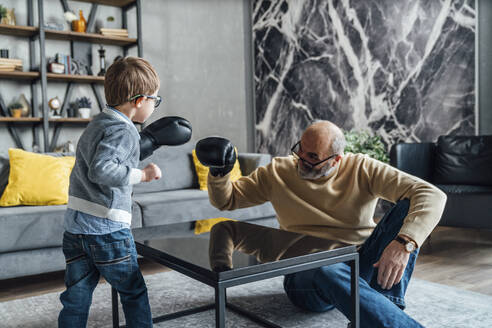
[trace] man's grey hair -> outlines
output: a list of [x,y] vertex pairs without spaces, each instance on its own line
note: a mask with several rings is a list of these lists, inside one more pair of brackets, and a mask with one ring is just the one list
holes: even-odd
[[342,132],[338,133],[337,133],[332,142],[332,146],[331,144],[333,154],[337,154],[342,155],[346,146],[346,140]]
[[[337,129],[336,133],[333,139],[331,147],[332,149],[333,154],[337,154],[342,155],[346,146],[346,140],[343,133],[341,129]],[[322,122],[329,122],[333,124],[332,122],[326,120],[316,119],[314,120],[313,120],[312,124]]]

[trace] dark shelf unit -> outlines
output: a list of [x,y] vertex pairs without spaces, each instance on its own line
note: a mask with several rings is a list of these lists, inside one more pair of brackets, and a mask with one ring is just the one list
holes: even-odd
[[[104,101],[96,86],[104,84],[104,77],[91,75],[75,75],[48,73],[46,65],[46,40],[63,40],[70,41],[72,52],[76,43],[101,44],[123,47],[123,55],[127,55],[130,48],[137,47],[138,56],[143,57],[141,11],[141,0],[78,0],[76,1],[91,3],[91,7],[87,22],[87,31],[93,30],[94,26],[96,13],[99,5],[103,5],[122,8],[122,28],[127,28],[128,17],[127,12],[134,7],[136,8],[137,38],[107,36],[91,32],[84,33],[69,31],[57,31],[44,28],[44,2],[50,0],[37,0],[38,10],[38,26],[33,26],[34,19],[33,0],[26,0],[28,12],[28,25],[26,26],[0,24],[0,34],[18,37],[23,37],[29,39],[29,70],[24,72],[17,71],[9,72],[0,72],[0,79],[9,80],[28,81],[31,85],[31,105],[33,117],[21,118],[5,117],[7,113],[3,112],[4,117],[0,117],[0,124],[7,124],[8,129],[18,148],[24,148],[22,141],[16,130],[16,124],[33,124],[33,145],[39,145],[39,133],[38,126],[42,126],[45,153],[54,150],[62,127],[66,124],[87,124],[92,119],[70,118],[50,118],[47,95],[47,83],[67,83],[64,100],[61,111],[63,115],[67,110],[74,85],[81,83],[90,84],[98,103],[100,110],[104,107]],[[39,55],[40,63],[38,71],[35,65],[35,43],[39,41]],[[40,82],[42,111],[41,116],[38,110],[39,106],[39,99],[36,85]],[[65,12],[70,10],[67,0],[59,0]],[[54,125],[54,131],[51,140],[49,134],[50,123]],[[6,108],[0,96],[0,106]]]

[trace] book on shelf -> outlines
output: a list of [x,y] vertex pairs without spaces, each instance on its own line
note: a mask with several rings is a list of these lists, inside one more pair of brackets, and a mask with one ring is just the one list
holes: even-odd
[[18,71],[22,71],[23,67],[22,60],[20,59],[0,58],[0,71],[13,71],[17,70]]
[[70,55],[68,55],[57,53],[54,58],[55,60],[54,64],[58,64],[54,66],[52,62],[48,67],[50,72],[61,74],[72,74],[72,70],[71,66],[72,62],[72,59]]
[[116,29],[104,28],[100,28],[100,32],[102,35],[109,36],[115,36],[124,37],[128,37],[128,30],[126,29]]

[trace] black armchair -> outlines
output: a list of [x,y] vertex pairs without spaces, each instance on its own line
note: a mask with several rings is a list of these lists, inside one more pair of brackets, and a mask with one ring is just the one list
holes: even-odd
[[447,203],[439,225],[458,227],[492,229],[492,136],[441,136],[436,143],[402,143],[393,145],[390,151],[390,164],[403,171],[416,176],[433,184],[445,192],[448,197]]

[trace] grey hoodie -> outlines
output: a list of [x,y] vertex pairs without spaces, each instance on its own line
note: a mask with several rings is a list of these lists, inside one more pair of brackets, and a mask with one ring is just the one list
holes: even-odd
[[79,140],[77,147],[75,164],[70,177],[68,208],[95,216],[129,224],[131,223],[131,197],[133,184],[140,182],[142,175],[142,171],[136,168],[139,162],[140,149],[139,144],[140,137],[136,128],[130,120],[122,114],[111,108],[106,108],[91,121]]

